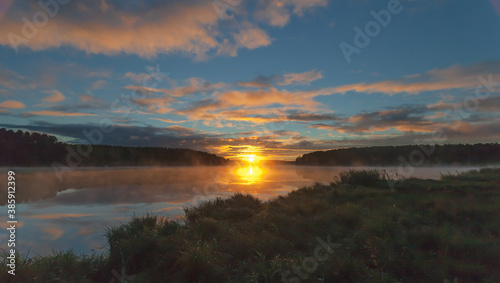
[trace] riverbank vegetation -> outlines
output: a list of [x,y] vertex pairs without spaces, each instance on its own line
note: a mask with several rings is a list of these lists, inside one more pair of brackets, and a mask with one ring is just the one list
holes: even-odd
[[456,175],[443,175],[441,180],[428,180],[412,179],[400,180],[388,186],[390,179],[385,172],[346,171],[334,182],[328,185],[315,184],[265,202],[240,192],[226,199],[217,199],[192,207],[185,207],[184,221],[178,222],[155,215],[136,217],[120,226],[109,228],[106,233],[108,248],[105,254],[80,255],[72,251],[57,252],[52,255],[30,257],[18,254],[16,276],[7,275],[6,261],[0,265],[0,282],[111,282],[218,282],[447,282],[496,282],[500,282],[500,185],[500,169],[482,169]]

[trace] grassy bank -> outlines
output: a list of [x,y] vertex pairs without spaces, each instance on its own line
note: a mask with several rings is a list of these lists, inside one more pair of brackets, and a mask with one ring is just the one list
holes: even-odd
[[60,252],[51,256],[27,258],[19,255],[15,277],[8,275],[5,261],[0,268],[0,282],[111,282],[217,282],[442,282],[446,280],[462,282],[500,282],[500,170],[496,169],[482,169],[461,174],[457,176],[445,175],[440,181],[409,179],[398,182],[390,189],[387,183],[389,176],[381,171],[346,171],[331,185],[315,185],[291,192],[286,196],[263,202],[249,195],[236,194],[227,199],[219,199],[185,209],[185,222],[181,224],[156,216],[149,215],[132,219],[122,226],[111,228],[107,231],[108,251],[102,255],[78,255],[71,251]]

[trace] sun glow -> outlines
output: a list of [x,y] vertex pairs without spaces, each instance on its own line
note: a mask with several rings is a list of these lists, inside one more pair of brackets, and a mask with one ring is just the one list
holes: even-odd
[[240,158],[246,162],[249,163],[254,163],[261,160],[260,159],[258,156],[257,156],[253,154],[247,154],[245,155],[240,155]]
[[249,165],[237,168],[236,170],[236,174],[240,180],[246,183],[247,184],[253,184],[257,183],[261,181],[265,173],[264,169],[256,165],[249,164]]
[[235,172],[238,178],[246,184],[254,184],[262,181],[263,177],[266,174],[265,169],[260,166],[260,162],[265,159],[254,151],[254,152],[243,151],[238,157],[241,161]]

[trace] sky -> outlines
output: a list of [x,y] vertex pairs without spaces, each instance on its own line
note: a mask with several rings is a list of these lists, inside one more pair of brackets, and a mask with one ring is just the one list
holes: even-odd
[[306,152],[339,148],[390,145],[499,142],[500,135],[500,1],[494,0],[199,0],[178,1],[58,0],[24,1],[3,0],[0,4],[0,127],[51,134],[65,142],[197,149],[234,159],[243,154],[255,153],[269,159],[292,160]]

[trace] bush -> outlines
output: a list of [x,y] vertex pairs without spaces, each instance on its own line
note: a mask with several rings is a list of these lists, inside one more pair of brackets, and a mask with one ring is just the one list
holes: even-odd
[[340,172],[340,173],[336,181],[337,184],[362,185],[360,186],[378,186],[381,182],[385,182],[387,179],[387,174],[385,170],[372,169],[368,170],[357,170],[351,169],[349,170]]

